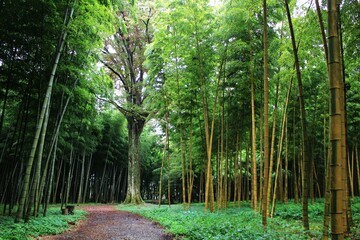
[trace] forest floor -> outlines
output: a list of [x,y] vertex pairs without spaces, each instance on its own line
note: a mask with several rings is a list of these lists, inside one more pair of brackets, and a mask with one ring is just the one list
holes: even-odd
[[100,206],[84,206],[80,208],[87,212],[88,212],[87,219],[79,223],[70,230],[59,235],[46,236],[38,237],[39,240],[61,240],[65,239],[88,240],[103,240],[107,239],[132,240],[136,240],[140,239],[145,240],[169,240],[174,238],[170,235],[164,232],[164,228],[159,225],[136,214],[124,211],[115,210],[115,206],[109,205],[102,205]]

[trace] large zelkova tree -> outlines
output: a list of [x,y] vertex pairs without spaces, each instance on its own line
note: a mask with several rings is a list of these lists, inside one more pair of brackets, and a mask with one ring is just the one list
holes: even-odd
[[102,62],[108,70],[111,77],[114,81],[115,91],[114,97],[110,100],[116,107],[126,117],[128,124],[128,144],[129,148],[128,155],[128,188],[125,203],[134,203],[138,204],[143,202],[140,191],[140,185],[141,181],[140,172],[141,161],[140,156],[140,136],[146,123],[149,112],[146,108],[144,102],[147,96],[146,88],[149,84],[146,81],[146,70],[143,63],[145,59],[144,52],[147,46],[152,40],[151,18],[154,13],[154,9],[145,1],[139,1],[134,4],[125,2],[123,6],[117,11],[119,25],[114,35],[106,41],[103,58]]

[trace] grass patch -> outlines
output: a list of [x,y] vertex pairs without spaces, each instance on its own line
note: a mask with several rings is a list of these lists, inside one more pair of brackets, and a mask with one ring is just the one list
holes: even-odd
[[14,223],[14,217],[5,216],[1,216],[0,233],[0,239],[15,240],[34,239],[32,238],[36,237],[43,235],[53,235],[62,233],[70,228],[69,222],[76,222],[82,219],[85,219],[86,212],[82,210],[76,209],[75,210],[73,215],[62,215],[59,206],[48,208],[48,212],[46,217],[40,216],[36,218],[33,216],[27,224],[22,222],[17,224]]
[[[147,204],[138,206],[130,205],[119,205],[118,209],[137,213],[149,219],[157,222],[167,228],[169,232],[177,236],[181,236],[185,239],[193,240],[202,239],[219,239],[224,240],[229,239],[285,239],[289,240],[294,239],[298,240],[305,239],[321,239],[322,235],[323,211],[323,200],[318,200],[313,204],[309,204],[310,231],[304,232],[302,225],[302,205],[291,202],[286,205],[280,203],[277,204],[274,218],[268,218],[268,228],[264,230],[260,214],[254,212],[252,208],[246,203],[242,203],[241,208],[230,207],[213,213],[205,212],[203,204],[192,204],[191,209],[184,211],[182,204],[173,205],[170,207]],[[360,222],[359,216],[360,210],[360,198],[355,198],[352,203],[352,206],[355,226],[352,232],[356,232],[359,228]]]

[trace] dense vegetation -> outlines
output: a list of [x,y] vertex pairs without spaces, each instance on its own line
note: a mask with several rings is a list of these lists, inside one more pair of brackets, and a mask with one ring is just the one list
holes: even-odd
[[[262,213],[262,224],[267,226],[267,217],[278,214],[277,202],[302,202],[301,214],[305,231],[312,228],[313,221],[308,213],[316,199],[324,197],[324,238],[330,225],[335,235],[350,232],[352,207],[350,199],[360,194],[359,136],[360,132],[360,41],[360,4],[357,0],[329,1],[328,5],[318,1],[241,1],[173,0],[169,1],[85,0],[35,0],[17,1],[3,0],[0,4],[0,201],[2,208],[0,223],[6,215],[15,217],[15,223],[27,222],[41,214],[46,215],[48,203],[61,203],[61,208],[69,203],[100,202],[141,203],[145,200],[160,203],[182,203],[183,209],[190,209],[192,202],[204,202],[204,208],[211,212],[228,208],[230,200],[237,205],[248,200],[254,212]],[[236,213],[236,209],[230,209],[229,215]]]
[[39,236],[49,235],[53,235],[61,233],[69,229],[69,225],[74,225],[78,221],[85,218],[85,211],[80,210],[76,210],[73,215],[62,215],[59,210],[59,206],[52,206],[48,211],[48,216],[44,217],[30,219],[32,220],[28,223],[22,223],[14,225],[12,217],[6,216],[2,218],[2,223],[0,226],[0,239],[22,240],[33,239]]
[[[311,229],[306,232],[301,225],[301,221],[302,217],[300,204],[295,204],[292,200],[287,204],[281,203],[277,205],[277,211],[273,219],[269,219],[268,227],[265,231],[261,223],[261,216],[255,213],[248,202],[244,202],[240,208],[234,207],[233,203],[229,203],[229,208],[210,214],[203,211],[204,204],[193,204],[190,209],[184,211],[181,205],[163,206],[160,207],[148,204],[139,206],[129,205],[119,205],[118,209],[134,212],[142,215],[166,227],[169,232],[178,237],[183,237],[183,239],[225,239],[289,239],[322,239],[323,202],[319,200],[309,207],[309,214]],[[360,228],[359,216],[360,210],[360,198],[354,198],[352,203],[354,218],[357,223],[352,234],[349,239],[355,238],[359,234]]]

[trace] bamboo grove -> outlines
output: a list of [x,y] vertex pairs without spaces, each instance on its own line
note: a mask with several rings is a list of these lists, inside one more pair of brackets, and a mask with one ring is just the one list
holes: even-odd
[[360,195],[359,129],[360,125],[360,72],[359,68],[360,4],[357,0],[301,1],[240,1],[236,0],[212,1],[201,0],[113,1],[100,0],[44,1],[27,0],[21,3],[5,0],[1,2],[0,39],[0,140],[0,199],[4,214],[13,214],[16,222],[45,213],[49,203],[115,202],[138,203],[145,201],[161,204],[182,203],[184,210],[191,208],[191,202],[204,202],[205,211],[213,212],[232,205],[241,207],[241,201],[249,201],[256,212],[262,215],[264,227],[276,211],[276,202],[293,201],[302,205],[303,228],[309,230],[308,207],[318,198],[324,198],[324,238],[342,239],[351,230],[351,198]]

